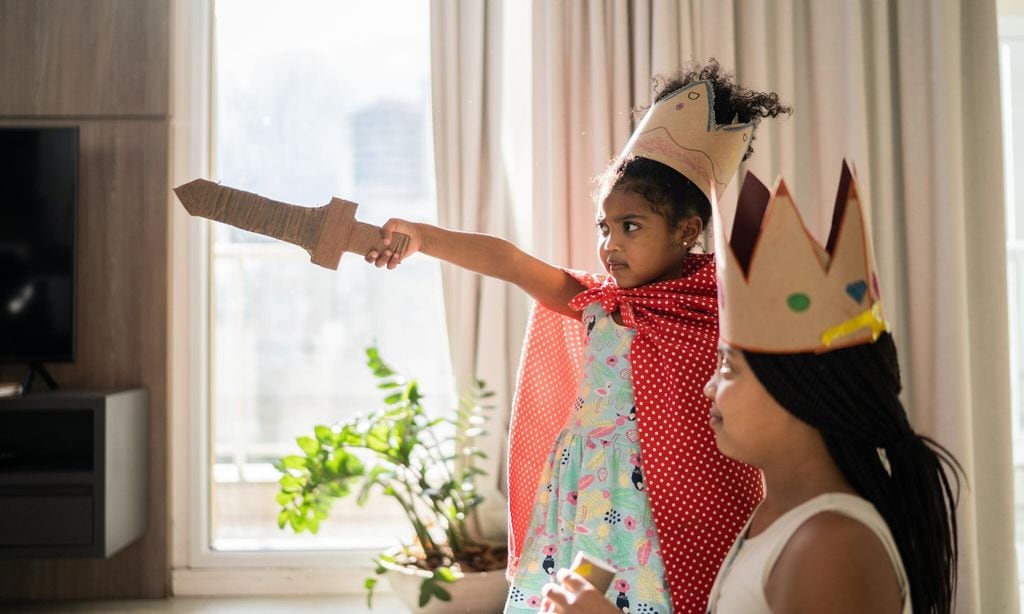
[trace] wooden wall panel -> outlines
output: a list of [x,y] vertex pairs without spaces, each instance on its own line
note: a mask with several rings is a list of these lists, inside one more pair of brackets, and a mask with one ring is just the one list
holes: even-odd
[[125,115],[164,116],[169,112],[169,38],[170,0],[0,0],[0,116],[81,115],[121,116]]
[[[0,0],[0,125],[78,125],[80,129],[79,203],[77,236],[76,362],[47,366],[65,388],[147,387],[150,393],[149,450],[149,527],[144,537],[107,560],[0,560],[0,612],[10,600],[164,597],[167,593],[169,573],[168,530],[168,390],[169,214],[170,2],[166,0]],[[0,364],[0,380],[20,379],[21,367]]]
[[[99,388],[145,386],[150,390],[149,477],[149,527],[144,537],[107,560],[74,559],[45,561],[0,560],[0,600],[90,598],[163,597],[166,593],[168,563],[167,430],[168,232],[167,202],[169,133],[166,119],[91,121],[80,124],[80,178],[77,241],[77,347],[75,363],[47,365],[56,379],[64,388]],[[47,125],[68,125],[74,122],[47,122]],[[11,367],[4,368],[8,376],[18,372]],[[19,122],[15,125],[30,125],[36,122]]]

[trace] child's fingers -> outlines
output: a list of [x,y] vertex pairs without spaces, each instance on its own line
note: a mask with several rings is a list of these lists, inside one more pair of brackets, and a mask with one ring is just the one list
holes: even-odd
[[394,269],[400,264],[402,259],[402,255],[397,252],[391,253],[391,250],[386,250],[390,255],[387,265],[389,269]]
[[563,586],[571,591],[571,592],[576,593],[586,588],[589,583],[586,580],[576,573],[568,569],[562,568],[556,574],[556,578]]
[[380,268],[387,265],[392,256],[391,251],[386,249],[382,252],[379,252],[375,249],[369,252],[364,256],[364,260],[368,263],[374,264],[378,268]]
[[570,597],[569,592],[557,584],[549,583],[544,585],[541,592],[545,599],[542,605],[542,611],[547,612],[559,612],[570,605]]
[[381,228],[383,245],[385,246],[389,246],[391,242],[393,233],[399,221],[393,218],[387,221]]

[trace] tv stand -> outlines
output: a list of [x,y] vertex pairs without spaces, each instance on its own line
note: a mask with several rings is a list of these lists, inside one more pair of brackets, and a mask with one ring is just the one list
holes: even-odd
[[32,392],[32,386],[34,382],[34,377],[37,373],[48,387],[49,390],[57,390],[60,388],[56,381],[43,364],[38,362],[34,362],[29,364],[28,368],[22,383],[22,389],[26,395]]
[[0,558],[32,559],[89,557],[106,559],[144,534],[148,523],[148,394],[144,388],[109,391],[49,391],[0,399]]

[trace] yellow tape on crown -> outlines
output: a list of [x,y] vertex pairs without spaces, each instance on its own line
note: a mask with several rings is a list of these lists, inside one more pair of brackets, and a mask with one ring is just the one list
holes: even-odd
[[889,329],[888,324],[882,316],[881,305],[879,300],[873,304],[871,308],[844,322],[828,329],[821,336],[821,341],[826,347],[830,347],[837,340],[852,334],[863,328],[870,328],[872,332],[872,342],[876,341],[881,333]]

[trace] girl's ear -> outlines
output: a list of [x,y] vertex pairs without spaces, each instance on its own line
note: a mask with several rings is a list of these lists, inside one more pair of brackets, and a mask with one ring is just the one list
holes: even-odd
[[700,239],[703,232],[704,226],[699,216],[694,215],[683,219],[679,223],[676,230],[677,240],[679,244],[687,247],[691,247]]

